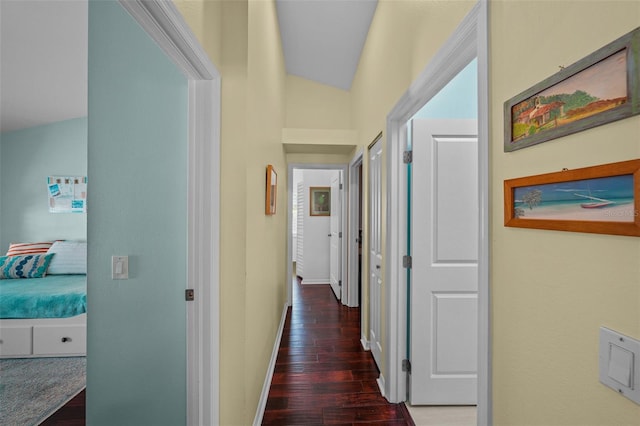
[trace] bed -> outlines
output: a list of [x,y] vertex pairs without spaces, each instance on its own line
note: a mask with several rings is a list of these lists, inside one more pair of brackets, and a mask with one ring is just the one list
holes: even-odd
[[[52,262],[58,254],[54,251],[62,247],[52,246],[51,264],[46,266],[43,273],[40,277],[13,279],[0,279],[0,358],[58,357],[65,356],[82,356],[86,354],[86,243],[79,243],[81,254],[77,266],[70,265],[68,256],[61,250],[57,263]],[[78,243],[69,244],[67,241],[62,248],[70,247],[78,251]],[[0,258],[0,268],[7,264],[7,256]],[[47,274],[47,267],[53,274]]]

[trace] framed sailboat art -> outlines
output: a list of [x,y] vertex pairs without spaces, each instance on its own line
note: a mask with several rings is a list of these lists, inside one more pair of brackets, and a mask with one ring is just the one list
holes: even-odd
[[506,180],[504,182],[505,226],[579,232],[635,236],[640,236],[640,159],[627,161]]

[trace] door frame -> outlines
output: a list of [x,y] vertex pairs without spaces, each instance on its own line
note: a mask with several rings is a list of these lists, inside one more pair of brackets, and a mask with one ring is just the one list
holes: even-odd
[[[292,306],[293,276],[292,260],[293,236],[292,226],[293,224],[293,169],[324,170],[341,170],[343,178],[342,209],[342,217],[341,228],[343,235],[347,235],[347,225],[349,221],[348,214],[346,207],[346,200],[348,196],[348,165],[340,163],[338,164],[314,163],[288,163],[287,186],[287,258],[287,306]],[[341,271],[343,282],[343,289],[348,278],[346,272],[346,262],[342,262]],[[342,237],[342,254],[346,253],[346,239]],[[339,302],[344,304],[344,298]]]
[[411,117],[434,96],[474,58],[478,58],[478,163],[480,208],[479,212],[478,315],[478,425],[492,425],[492,403],[489,276],[489,186],[488,87],[488,0],[478,0],[470,12],[396,104],[387,116],[387,214],[386,269],[385,273],[386,291],[385,297],[387,338],[385,344],[386,351],[385,368],[387,375],[384,392],[387,399],[392,402],[406,401],[406,373],[402,371],[402,360],[406,358],[407,330],[407,290],[406,273],[401,261],[406,252],[407,234],[407,213],[391,207],[407,204],[407,181],[403,160],[403,153],[406,148],[407,135],[406,124]]
[[117,0],[184,75],[188,81],[188,204],[187,208],[188,226],[187,247],[188,251],[187,288],[194,289],[197,300],[187,304],[187,404],[186,420],[188,425],[213,425],[219,423],[219,258],[220,178],[219,174],[220,154],[220,113],[221,91],[220,74],[192,32],[173,2],[160,0]]
[[[361,213],[359,205],[360,187],[360,179],[358,169],[363,166],[364,149],[360,148],[349,163],[348,176],[348,233],[347,248],[347,269],[346,284],[343,285],[343,297],[343,304],[350,307],[358,307],[359,303],[360,289],[358,285],[358,245],[355,240],[359,238],[358,231],[358,218]],[[361,324],[366,323],[361,320]]]

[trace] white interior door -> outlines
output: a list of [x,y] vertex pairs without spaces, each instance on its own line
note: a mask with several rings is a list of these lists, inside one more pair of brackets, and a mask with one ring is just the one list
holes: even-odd
[[410,359],[412,366],[410,390],[410,404],[447,405],[477,404],[477,365],[478,227],[477,120],[413,120],[412,211],[412,251],[413,265],[411,279],[411,343]]
[[330,283],[333,291],[337,299],[341,301],[341,293],[342,279],[341,274],[342,266],[341,257],[342,237],[341,233],[342,225],[342,171],[338,171],[333,178],[332,176],[331,186],[330,226]]
[[381,324],[382,272],[381,214],[382,210],[381,197],[382,175],[382,142],[379,138],[369,150],[369,269],[369,337],[372,354],[378,366],[382,366]]

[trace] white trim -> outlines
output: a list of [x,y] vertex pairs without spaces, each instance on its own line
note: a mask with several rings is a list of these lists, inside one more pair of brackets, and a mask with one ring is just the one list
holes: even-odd
[[376,380],[376,382],[379,388],[380,392],[383,397],[386,397],[385,391],[386,391],[385,381],[384,377],[381,372],[379,376]]
[[479,323],[478,348],[479,352],[478,383],[478,425],[492,425],[492,391],[491,380],[489,272],[488,181],[489,166],[488,161],[489,140],[488,135],[488,38],[487,34],[488,0],[479,0],[451,37],[443,46],[390,112],[387,118],[387,214],[386,275],[386,320],[387,332],[385,369],[387,376],[385,395],[390,402],[399,402],[405,400],[406,376],[401,367],[401,360],[405,357],[406,345],[406,271],[401,267],[406,248],[406,212],[394,207],[406,204],[406,193],[407,183],[401,156],[406,143],[406,122],[474,58],[478,56],[478,90],[479,114],[478,118],[480,223],[479,228]]
[[370,343],[366,337],[367,336],[361,335],[361,339],[360,341],[362,346],[365,351],[369,351],[370,349]]
[[[344,164],[304,163],[288,163],[287,195],[288,202],[287,209],[287,255],[286,259],[292,259],[293,241],[292,221],[293,219],[293,169],[310,170],[343,170],[343,187],[348,189],[347,169],[348,165]],[[290,307],[292,305],[293,275],[292,261],[287,261],[287,302]],[[347,228],[348,220],[342,220],[342,229],[343,235],[347,235]],[[303,280],[302,284],[319,284],[320,280]],[[347,278],[343,273],[343,287]],[[329,278],[321,284],[329,284]],[[345,242],[343,237],[343,253],[345,249],[344,246]],[[343,205],[345,204],[343,197]]]
[[303,285],[312,285],[329,284],[330,282],[330,278],[329,277],[322,279],[323,278],[315,279],[303,279],[301,283]]
[[358,245],[355,241],[359,238],[358,227],[358,219],[361,213],[359,206],[360,184],[360,177],[357,169],[363,166],[364,149],[360,148],[351,161],[349,165],[349,174],[348,179],[349,183],[348,194],[348,225],[347,260],[348,265],[346,282],[343,285],[344,292],[343,303],[350,307],[359,307],[359,301],[360,290],[357,284],[358,280]]
[[262,424],[264,413],[268,399],[268,396],[276,363],[287,315],[289,304],[285,303],[281,317],[281,319],[274,344],[268,369],[266,374],[264,383],[254,420],[253,425],[258,426]]
[[173,2],[160,0],[119,0],[120,4],[125,8],[189,80],[188,205],[188,266],[187,287],[195,290],[196,301],[187,305],[187,408],[186,419],[188,425],[214,425],[219,423],[219,256],[220,178],[219,174],[220,154],[220,99],[221,95],[220,74],[211,62]]

